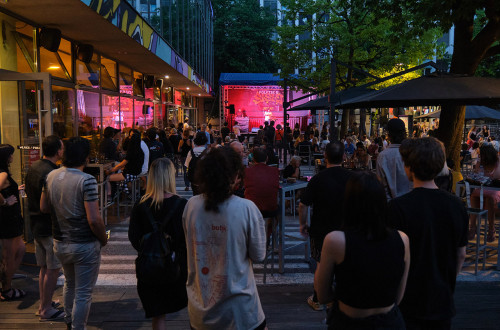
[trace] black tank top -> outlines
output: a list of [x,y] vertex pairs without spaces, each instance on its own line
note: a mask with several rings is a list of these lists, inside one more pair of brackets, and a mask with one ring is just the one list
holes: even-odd
[[404,244],[399,234],[396,230],[391,229],[386,239],[377,241],[367,240],[365,233],[350,231],[345,232],[346,243],[344,261],[335,267],[336,291],[338,299],[349,306],[356,308],[377,308],[389,306],[396,302],[397,293],[404,270]]
[[191,146],[186,142],[190,139],[186,139],[184,138],[182,139],[183,143],[181,147],[181,157],[187,157],[188,152],[191,150]]
[[[19,195],[18,185],[9,173],[7,180],[8,179],[10,185],[4,189],[0,190],[0,192],[5,199],[13,195],[17,198],[17,203],[10,206],[6,205],[2,207],[1,213],[1,217],[10,221],[14,221],[19,218],[22,222],[21,209],[20,205],[21,203]],[[1,169],[0,172],[4,172]]]

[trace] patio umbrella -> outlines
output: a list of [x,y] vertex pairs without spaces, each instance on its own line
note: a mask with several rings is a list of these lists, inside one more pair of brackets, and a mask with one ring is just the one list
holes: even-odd
[[[500,111],[488,107],[482,106],[466,106],[465,120],[487,119],[500,120]],[[423,118],[440,118],[440,111],[434,111],[414,118],[416,119]]]
[[347,100],[341,107],[357,108],[414,106],[423,105],[491,105],[500,104],[500,79],[479,77],[474,77],[445,74],[432,75],[425,76],[404,82],[400,84],[388,87],[371,94]]
[[[346,90],[340,91],[335,93],[335,104],[338,108],[342,104],[353,98],[357,97],[372,94],[378,91],[362,88],[352,88]],[[310,101],[300,105],[291,108],[287,111],[306,110],[329,110],[330,106],[328,96],[324,96]]]

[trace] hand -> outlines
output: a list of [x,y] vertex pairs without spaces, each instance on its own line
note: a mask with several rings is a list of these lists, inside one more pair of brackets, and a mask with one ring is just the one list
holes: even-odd
[[25,184],[23,184],[19,186],[18,189],[19,190],[24,190],[25,188]]
[[18,202],[17,198],[13,195],[10,196],[5,199],[7,203],[8,206],[11,206]]
[[304,224],[305,225],[300,224],[300,229],[299,227],[300,234],[304,237],[308,237],[309,235],[309,228],[308,226]]

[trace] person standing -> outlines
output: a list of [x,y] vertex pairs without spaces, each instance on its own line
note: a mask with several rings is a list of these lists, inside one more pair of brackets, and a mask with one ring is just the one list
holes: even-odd
[[260,301],[255,281],[252,264],[264,260],[266,253],[266,240],[265,223],[259,210],[252,201],[235,196],[233,192],[240,182],[244,173],[241,157],[230,148],[214,148],[200,163],[196,175],[202,194],[193,197],[188,201],[183,214],[183,226],[186,238],[188,270],[186,286],[188,298],[188,310],[191,328],[196,330],[201,329],[255,329],[262,330],[266,328],[265,316]]
[[405,293],[400,305],[407,329],[451,329],[451,318],[455,315],[454,296],[456,278],[462,267],[467,243],[468,216],[465,208],[459,198],[437,187],[433,180],[443,168],[445,161],[445,153],[443,144],[435,138],[406,139],[399,147],[407,176],[414,186],[412,191],[391,201],[389,205],[390,211],[390,221],[395,228],[402,231],[409,237],[411,261]]
[[193,195],[199,194],[199,185],[196,181],[195,170],[197,168],[199,159],[204,157],[208,150],[206,146],[207,140],[205,132],[197,132],[193,142],[194,145],[192,149],[190,149],[188,153],[184,164],[187,171],[188,179],[191,185],[193,191]]
[[233,132],[238,140],[238,141],[242,142],[240,141],[241,129],[237,121],[235,121],[233,127]]
[[220,134],[221,132],[222,141],[225,141],[226,137],[229,136],[230,132],[228,125],[228,123],[226,122],[224,122],[223,127],[221,129]]
[[189,130],[187,130],[183,132],[182,136],[182,140],[179,141],[177,150],[179,155],[180,155],[180,164],[182,165],[183,173],[183,177],[185,185],[185,191],[189,191],[190,183],[188,176],[187,166],[185,164],[186,159],[188,155],[192,148],[192,141],[190,137],[190,133]]
[[267,137],[268,144],[272,147],[274,147],[275,138],[276,132],[276,130],[274,126],[275,123],[272,119],[266,131],[266,127],[265,129],[264,127],[265,137]]
[[28,199],[28,204],[30,219],[31,230],[34,237],[35,249],[35,255],[37,264],[40,268],[39,277],[39,284],[40,304],[38,310],[41,320],[52,320],[62,318],[65,316],[64,312],[55,308],[52,299],[61,267],[61,263],[55,255],[53,251],[52,220],[51,215],[40,212],[40,199],[47,175],[52,171],[59,167],[55,164],[62,158],[64,148],[61,140],[58,136],[52,135],[45,138],[42,143],[42,149],[44,154],[43,158],[32,164],[27,173],[25,181],[25,189]]
[[149,154],[148,167],[155,160],[163,157],[165,153],[163,144],[157,140],[159,138],[158,133],[158,129],[154,127],[152,127],[146,130],[146,137],[144,140],[148,148]]
[[10,174],[9,167],[13,160],[13,155],[15,150],[10,144],[0,144],[0,240],[2,247],[2,266],[4,273],[1,279],[2,288],[0,300],[7,301],[22,298],[27,294],[22,290],[12,288],[11,284],[13,275],[19,266],[25,253],[25,244],[22,238],[24,222],[21,213],[21,209],[19,201],[19,188],[17,184]]
[[[402,301],[410,265],[409,238],[403,233],[389,227],[387,202],[384,189],[375,174],[368,172],[359,172],[352,175],[346,185],[344,204],[344,218],[340,229],[330,233],[325,237],[322,250],[322,261],[318,268],[315,278],[315,287],[320,303],[336,302],[329,311],[328,324],[330,329],[381,329],[404,329],[405,325],[398,304]],[[335,290],[332,289],[332,279],[335,275]]]
[[47,176],[46,185],[42,194],[40,203],[41,211],[46,213],[53,210],[55,217],[53,224],[54,246],[54,252],[61,263],[65,274],[64,293],[64,302],[65,320],[67,324],[71,324],[73,329],[85,329],[90,309],[93,288],[97,280],[101,258],[101,248],[107,244],[107,237],[103,220],[99,212],[98,192],[96,179],[91,175],[83,172],[90,152],[90,142],[82,137],[73,137],[66,142],[63,159],[63,167],[52,171]]
[[139,269],[136,269],[137,283],[137,290],[147,318],[152,318],[152,328],[156,330],[165,329],[165,314],[176,312],[187,306],[186,280],[187,276],[186,249],[184,232],[182,226],[182,216],[186,200],[176,195],[175,176],[175,169],[172,162],[166,158],[161,158],[154,161],[151,165],[148,176],[146,192],[138,204],[134,206],[131,215],[128,236],[133,247],[139,252],[143,249],[142,242],[144,236],[153,233],[152,221],[156,222],[157,226],[163,229],[163,233],[170,237],[170,247],[175,254],[180,270],[178,278],[170,283],[165,282],[149,283],[145,278],[147,274],[140,273]]
[[[342,224],[344,193],[347,182],[352,172],[342,167],[344,151],[344,144],[339,141],[329,142],[325,149],[325,155],[326,169],[315,175],[310,181],[301,197],[299,205],[299,213],[300,233],[305,237],[309,236],[311,249],[311,257],[317,262],[318,268],[321,261],[321,253],[324,239],[327,234],[340,228]],[[319,303],[316,292],[307,299],[308,304],[315,310],[320,311],[326,307]],[[313,209],[310,226],[307,223],[307,218],[308,208],[312,206]]]
[[400,152],[400,145],[406,137],[406,130],[404,122],[400,119],[394,118],[388,121],[387,128],[391,144],[377,156],[376,172],[383,184],[386,190],[387,199],[390,200],[408,193],[411,189],[411,184],[406,174],[402,158]]

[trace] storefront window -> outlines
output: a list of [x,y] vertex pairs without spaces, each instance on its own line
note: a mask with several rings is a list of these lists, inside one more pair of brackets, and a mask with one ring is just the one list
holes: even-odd
[[104,95],[103,93],[102,98],[102,125],[103,129],[109,126],[120,130],[120,98],[117,96]]
[[78,135],[83,136],[89,138],[93,135],[97,134],[100,128],[101,124],[101,116],[99,104],[99,94],[80,90],[77,90],[78,119]]
[[102,88],[115,91],[117,90],[117,66],[115,61],[106,58],[101,55],[101,84]]
[[136,100],[134,100],[134,114],[135,128],[143,127],[145,131],[146,127],[145,122],[145,118],[143,114],[144,108],[143,108],[145,103],[144,101]]
[[132,70],[129,68],[120,64],[119,67],[119,75],[120,93],[129,95],[133,95],[133,81]]
[[90,86],[94,88],[99,88],[99,76],[100,72],[99,67],[99,55],[94,52],[92,59],[90,63],[85,63],[77,59],[76,62],[76,66],[77,84],[83,85]]
[[52,88],[52,103],[53,107],[52,111],[53,115],[53,128],[54,134],[58,136],[62,139],[75,136],[76,133],[74,129],[75,107],[74,100],[75,90],[53,85]]
[[145,88],[145,98],[147,99],[151,99],[151,101],[154,97],[154,88]]
[[119,128],[121,129],[126,133],[134,126],[133,123],[133,109],[134,111],[133,104],[134,100],[132,98],[124,97],[120,97],[120,109],[121,125],[123,125]]
[[28,73],[36,71],[34,59],[35,57],[35,51],[33,47],[33,27],[23,22],[18,21],[14,18],[0,12],[1,29],[0,38],[2,42],[2,48],[0,52],[0,68],[7,70]]
[[168,87],[164,89],[164,92],[162,96],[163,102],[172,103],[174,103],[174,98],[173,89],[172,87]]
[[61,39],[60,45],[58,51],[52,52],[40,46],[40,67],[42,72],[48,72],[55,77],[56,77],[68,80],[72,80],[71,74],[72,70],[72,49],[71,42],[64,39]]
[[154,106],[155,110],[154,113],[155,117],[155,121],[154,125],[159,128],[162,129],[165,127],[165,123],[163,122],[164,116],[164,112],[165,106],[161,104],[156,103]]
[[135,72],[133,74],[134,79],[133,82],[133,92],[135,96],[139,96],[144,97],[144,85],[143,76],[141,73]]

